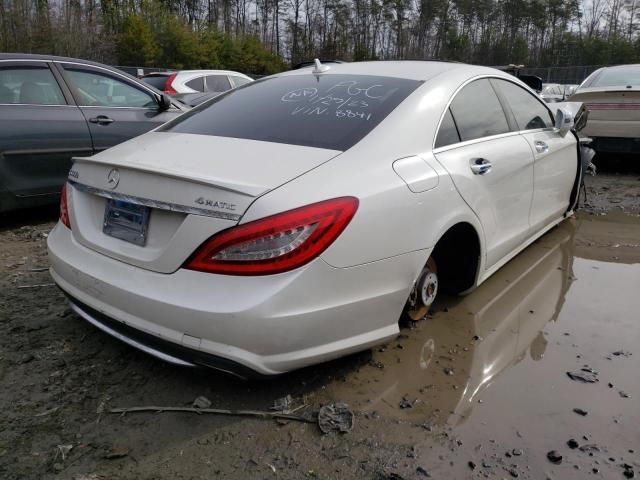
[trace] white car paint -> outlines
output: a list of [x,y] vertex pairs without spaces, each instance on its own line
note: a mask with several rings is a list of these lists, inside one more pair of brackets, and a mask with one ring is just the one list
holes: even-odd
[[[398,333],[398,318],[429,257],[450,228],[462,223],[474,230],[480,252],[470,290],[551,227],[573,212],[569,197],[580,170],[575,136],[550,128],[511,132],[437,148],[432,147],[444,113],[463,85],[478,79],[497,78],[518,84],[531,95],[536,94],[510,75],[489,68],[436,62],[365,62],[334,65],[323,75],[368,75],[417,80],[423,82],[362,139],[343,151],[270,142],[160,131],[152,132],[93,157],[76,160],[71,173],[68,198],[71,230],[59,222],[48,238],[52,277],[88,317],[98,313],[148,334],[232,362],[262,374],[277,374],[354,352],[388,340]],[[299,207],[338,197],[357,197],[358,210],[344,231],[320,256],[293,270],[269,275],[246,276],[206,273],[181,267],[202,242],[218,232]],[[142,247],[102,233],[105,196],[115,195],[153,207],[146,246]],[[492,170],[486,175],[474,175],[468,162],[477,156],[491,160]],[[312,71],[304,68],[271,78],[299,76],[314,78]],[[120,181],[112,190],[106,179],[113,168],[119,169]],[[539,155],[532,144],[544,139],[549,150]],[[194,202],[198,198],[211,199],[211,206]]]
[[[226,70],[183,70],[178,72],[171,85],[174,90],[178,93],[184,94],[189,93],[195,93],[199,91],[188,86],[187,83],[196,78],[211,76],[223,76],[227,77],[230,83],[230,89],[240,85],[235,85],[234,76],[246,80],[246,83],[255,81],[250,77],[244,74],[238,72]],[[208,90],[212,92],[217,90]]]

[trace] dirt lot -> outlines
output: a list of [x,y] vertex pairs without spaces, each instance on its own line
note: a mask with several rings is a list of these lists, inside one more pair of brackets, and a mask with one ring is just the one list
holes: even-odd
[[[588,203],[575,219],[564,222],[527,249],[470,296],[441,299],[432,318],[404,330],[397,340],[377,349],[261,383],[245,383],[205,370],[182,369],[164,364],[105,335],[72,313],[47,273],[46,236],[56,215],[50,212],[12,216],[0,228],[0,479],[103,479],[318,478],[417,479],[426,478],[625,479],[640,475],[640,174],[607,174],[588,179]],[[189,406],[197,396],[206,396],[215,408],[269,410],[276,400],[290,394],[296,414],[310,419],[322,405],[345,401],[355,413],[355,427],[348,433],[323,435],[315,423],[170,412],[110,415],[109,408],[146,405]]]

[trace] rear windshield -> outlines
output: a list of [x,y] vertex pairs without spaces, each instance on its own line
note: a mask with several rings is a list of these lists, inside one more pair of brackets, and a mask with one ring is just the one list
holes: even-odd
[[310,71],[308,75],[295,75],[271,78],[253,82],[222,95],[212,102],[191,111],[162,127],[160,131],[230,137],[331,149],[343,151],[351,147],[366,135],[377,125],[401,102],[420,85],[420,81],[378,76],[348,75],[313,75]]
[[162,91],[166,82],[170,75],[154,75],[152,76],[146,76],[141,79],[148,84]]
[[620,66],[622,67],[609,68],[605,69],[584,87],[621,87],[632,86],[636,87],[640,86],[640,66]]

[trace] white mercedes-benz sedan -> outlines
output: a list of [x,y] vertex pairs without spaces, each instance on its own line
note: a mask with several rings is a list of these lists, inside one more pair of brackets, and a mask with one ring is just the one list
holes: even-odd
[[111,335],[160,358],[179,365],[205,365],[244,376],[277,374],[348,354],[390,340],[399,333],[399,317],[423,318],[439,292],[465,293],[480,284],[525,247],[573,212],[582,176],[580,151],[570,115],[562,109],[555,113],[530,89],[513,76],[490,68],[441,62],[371,62],[322,65],[276,75],[228,92],[149,133],[89,158],[75,158],[61,202],[61,219],[48,238],[51,275],[80,316]]

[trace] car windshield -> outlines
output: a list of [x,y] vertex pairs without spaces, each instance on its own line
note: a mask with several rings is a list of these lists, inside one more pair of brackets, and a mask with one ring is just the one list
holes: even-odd
[[640,66],[632,65],[624,66],[612,68],[608,68],[602,71],[594,80],[589,87],[595,87],[640,86]]
[[420,85],[421,81],[379,76],[327,74],[314,76],[310,71],[308,75],[292,75],[270,78],[253,82],[222,95],[212,102],[195,109],[162,127],[161,131],[239,138],[322,148],[345,151],[366,135],[412,92]]

